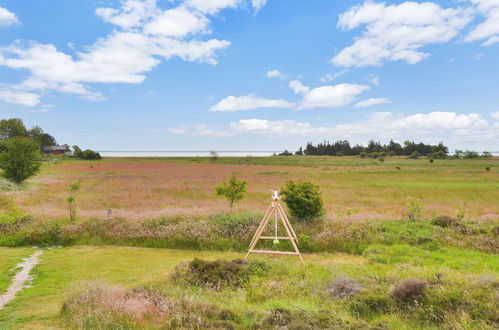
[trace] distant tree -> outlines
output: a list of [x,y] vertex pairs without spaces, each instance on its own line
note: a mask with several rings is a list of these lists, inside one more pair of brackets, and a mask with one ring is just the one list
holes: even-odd
[[415,151],[411,153],[408,157],[410,159],[417,159],[422,155],[417,151]]
[[311,220],[324,214],[323,202],[319,186],[307,181],[299,181],[297,182],[290,180],[286,182],[285,186],[281,188],[280,193],[283,197],[282,199],[286,203],[291,214],[301,220]]
[[243,180],[238,180],[234,173],[230,179],[223,182],[219,185],[215,187],[215,192],[217,196],[225,197],[229,202],[231,209],[234,203],[240,201],[244,196],[247,190],[247,182]]
[[20,184],[28,178],[38,173],[41,166],[41,154],[38,144],[32,140],[25,137],[15,137],[0,142],[1,147],[0,158],[0,167],[3,171],[3,175],[8,179],[11,180],[17,184]]
[[215,151],[211,151],[210,154],[210,159],[212,162],[216,162],[218,160],[219,156],[219,154]]
[[491,153],[487,151],[483,151],[482,153],[482,157],[487,158],[491,158],[493,157],[492,153]]
[[279,154],[279,156],[292,156],[293,154],[287,150],[285,150],[285,151]]
[[301,155],[299,156],[304,155],[302,147],[300,146],[299,150],[295,152],[295,155]]
[[367,152],[363,151],[359,154],[360,158],[366,158],[368,156]]
[[44,132],[42,128],[38,126],[35,126],[29,130],[28,131],[28,137],[33,140],[37,142],[40,146],[42,152],[44,148],[56,145],[56,141],[54,137],[49,134]]
[[75,157],[79,159],[90,160],[99,160],[102,158],[100,154],[99,153],[89,149],[87,149],[83,151],[76,145],[75,145],[71,148],[73,148],[73,157]]
[[28,137],[28,132],[22,120],[15,118],[10,119],[6,119],[0,120],[0,140],[4,140],[16,137]]

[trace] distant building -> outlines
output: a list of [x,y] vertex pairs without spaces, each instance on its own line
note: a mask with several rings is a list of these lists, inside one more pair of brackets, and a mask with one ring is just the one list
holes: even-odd
[[55,145],[57,146],[52,146],[43,148],[43,153],[46,154],[59,155],[66,154],[70,154],[70,152],[69,148],[65,145]]

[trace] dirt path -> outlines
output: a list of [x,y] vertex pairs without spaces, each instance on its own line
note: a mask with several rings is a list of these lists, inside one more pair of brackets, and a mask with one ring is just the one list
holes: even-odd
[[37,265],[39,261],[38,257],[42,254],[42,250],[37,250],[29,257],[24,259],[24,261],[17,266],[21,268],[19,271],[14,277],[11,284],[7,290],[4,294],[0,295],[0,310],[8,303],[15,298],[15,295],[20,291],[29,286],[25,283],[32,279],[31,275],[29,274],[33,268]]

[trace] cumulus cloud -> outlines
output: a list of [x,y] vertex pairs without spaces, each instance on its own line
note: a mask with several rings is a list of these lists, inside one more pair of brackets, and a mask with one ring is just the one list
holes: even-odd
[[370,98],[356,103],[355,106],[356,107],[365,107],[382,104],[392,103],[393,102],[389,99],[385,98]]
[[279,99],[270,99],[262,98],[251,94],[244,96],[229,96],[225,98],[216,104],[210,107],[210,111],[223,112],[230,112],[250,110],[254,109],[263,108],[290,108],[295,106],[295,104]]
[[344,106],[350,104],[355,98],[359,94],[369,89],[369,86],[353,84],[348,84],[344,83],[336,85],[331,85],[323,86],[311,89],[307,86],[304,86],[299,80],[294,80],[289,83],[289,87],[297,94],[302,94],[303,98],[299,101],[297,109],[299,110],[323,107],[331,108]]
[[284,74],[277,70],[270,70],[266,72],[266,77],[271,78],[284,78]]
[[499,121],[499,111],[495,112],[490,113],[490,116],[494,119],[498,121]]
[[37,94],[20,91],[5,89],[0,88],[0,100],[1,100],[7,103],[16,104],[31,107],[38,105],[40,102],[40,96]]
[[[22,83],[8,86],[10,90],[40,95],[45,92],[60,92],[76,95],[92,101],[99,101],[105,99],[104,95],[89,90],[89,83],[124,83],[135,84],[142,83],[146,78],[145,74],[150,71],[162,61],[177,57],[185,61],[217,64],[217,52],[226,48],[230,45],[229,41],[203,37],[210,34],[210,15],[217,14],[221,9],[237,7],[239,0],[215,0],[211,1],[187,0],[172,8],[164,10],[158,6],[156,0],[122,0],[120,8],[96,8],[96,15],[116,27],[110,34],[98,40],[83,51],[77,51],[75,56],[64,53],[51,44],[43,44],[36,42],[16,42],[7,47],[0,48],[0,65],[13,69],[25,70],[30,74]],[[21,101],[17,104],[32,106],[34,102]],[[12,103],[23,98],[9,98]]]
[[362,4],[352,7],[339,17],[338,27],[344,30],[351,30],[363,26],[363,30],[352,45],[341,50],[331,61],[336,65],[342,67],[349,67],[378,66],[387,61],[403,60],[410,64],[417,63],[431,54],[420,51],[425,45],[446,42],[455,37],[463,27],[469,23],[473,17],[471,9],[455,8],[443,8],[432,2],[424,2],[420,3],[408,1],[391,5],[367,1]]
[[267,2],[267,0],[252,0],[252,6],[256,12],[257,12],[265,6]]
[[470,41],[485,40],[482,44],[484,46],[488,46],[493,44],[499,42],[499,1],[495,0],[470,0],[476,6],[477,10],[484,18],[483,22],[475,26],[469,34],[465,37],[465,41],[472,42]]
[[314,137],[318,139],[348,139],[355,143],[363,143],[372,138],[385,141],[390,139],[403,140],[407,139],[432,142],[436,143],[440,141],[460,146],[476,144],[477,140],[481,143],[492,143],[499,138],[499,131],[496,124],[491,125],[477,113],[460,114],[453,112],[436,112],[412,114],[413,115],[394,114],[390,112],[374,112],[365,119],[350,123],[339,124],[331,126],[315,126],[308,122],[302,122],[291,120],[245,119],[229,123],[226,128],[217,128],[204,124],[191,127],[185,130],[184,134],[196,136],[229,137],[241,135],[271,137]]
[[16,15],[5,8],[1,7],[0,8],[0,26],[8,26],[16,24],[20,23]]

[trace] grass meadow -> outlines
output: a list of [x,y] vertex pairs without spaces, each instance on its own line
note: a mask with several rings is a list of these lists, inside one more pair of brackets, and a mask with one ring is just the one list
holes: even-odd
[[[33,269],[34,280],[0,311],[0,329],[153,329],[164,328],[205,329],[497,329],[499,322],[499,159],[443,160],[388,158],[383,161],[350,157],[293,157],[197,158],[125,158],[96,161],[63,160],[44,164],[40,174],[19,187],[0,180],[0,294],[5,290],[16,271],[16,265],[36,249],[43,249],[39,264]],[[327,213],[323,219],[305,223],[291,218],[305,262],[292,257],[250,256],[250,264],[240,261],[257,226],[270,202],[270,190],[279,188],[289,179],[311,181],[320,185]],[[233,174],[248,182],[248,195],[231,210],[226,200],[215,197],[213,187]],[[75,196],[78,209],[77,221],[70,221],[67,201],[69,185],[80,180],[82,188]],[[408,202],[418,200],[422,212],[413,220],[408,219]],[[290,249],[288,242],[280,242],[280,249]]]

